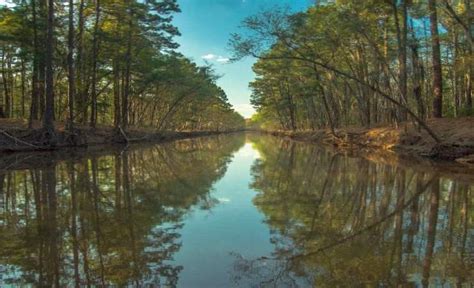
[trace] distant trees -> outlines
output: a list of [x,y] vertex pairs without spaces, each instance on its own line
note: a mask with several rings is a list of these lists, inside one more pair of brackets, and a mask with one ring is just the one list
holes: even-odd
[[[243,126],[244,120],[232,108],[216,83],[216,77],[211,68],[198,66],[175,51],[178,46],[172,38],[180,33],[172,23],[173,15],[180,12],[177,2],[173,0],[158,1],[72,0],[61,2],[50,0],[30,0],[19,2],[12,6],[0,7],[0,54],[2,106],[4,117],[29,119],[30,128],[36,120],[42,120],[44,128],[53,136],[54,120],[67,122],[70,130],[73,123],[94,127],[105,124],[123,128],[135,126],[165,129],[230,129]],[[199,115],[192,111],[202,111]]]
[[278,8],[263,12],[244,21],[242,33],[233,35],[230,44],[237,59],[247,56],[253,56],[259,59],[253,68],[258,77],[250,84],[252,91],[252,103],[260,115],[259,119],[267,128],[294,130],[318,129],[328,127],[332,129],[348,125],[372,126],[379,124],[395,124],[412,119],[436,138],[424,121],[427,116],[446,117],[472,115],[472,28],[466,23],[472,23],[472,13],[469,1],[452,0],[398,1],[354,1],[349,0],[315,5],[304,12],[294,13]]

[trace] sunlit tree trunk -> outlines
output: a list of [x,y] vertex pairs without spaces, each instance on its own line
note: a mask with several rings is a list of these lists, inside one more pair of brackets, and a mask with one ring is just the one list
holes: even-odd
[[[408,23],[408,18],[407,5],[406,0],[401,0],[402,17],[401,26],[399,20],[397,4],[398,1],[394,0],[392,3],[393,6],[395,22],[397,34],[398,49],[399,69],[399,79],[400,101],[406,105],[407,105],[407,45]],[[401,108],[401,120],[404,121],[407,119],[407,114],[405,110]]]

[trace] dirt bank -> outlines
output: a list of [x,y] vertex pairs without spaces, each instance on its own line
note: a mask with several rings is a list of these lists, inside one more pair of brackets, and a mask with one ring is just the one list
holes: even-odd
[[66,130],[63,123],[56,123],[56,131],[54,143],[49,143],[44,131],[40,127],[40,123],[34,123],[33,128],[28,130],[26,121],[5,119],[0,119],[0,153],[4,154],[16,152],[57,150],[57,149],[69,147],[82,147],[107,144],[120,144],[136,142],[160,142],[219,134],[223,132],[204,131],[157,132],[149,129],[137,128],[130,128],[125,131],[106,126],[100,126],[94,129],[86,126],[76,126],[72,133]]
[[392,151],[403,154],[430,158],[435,159],[453,161],[474,165],[474,116],[454,119],[429,119],[427,123],[441,139],[441,143],[436,143],[426,132],[419,129],[411,123],[405,123],[398,127],[390,127],[360,128],[352,127],[336,130],[337,137],[328,130],[290,132],[286,131],[270,131],[272,135],[288,137],[296,140],[321,143],[334,146],[338,148],[347,150],[354,149],[381,150]]

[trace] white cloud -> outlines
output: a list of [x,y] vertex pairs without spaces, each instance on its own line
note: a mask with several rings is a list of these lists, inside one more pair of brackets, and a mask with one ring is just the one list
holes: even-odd
[[202,56],[201,57],[201,58],[207,61],[215,61],[222,64],[229,62],[231,60],[227,57],[225,57],[223,56],[210,53]]
[[226,57],[220,56],[219,56],[216,61],[222,63],[226,63],[230,61],[230,59]]
[[217,56],[218,55],[210,54],[206,54],[208,55],[203,55],[202,58],[206,60],[212,60],[216,58]]
[[228,203],[232,201],[228,198],[218,198],[218,201],[221,203]]

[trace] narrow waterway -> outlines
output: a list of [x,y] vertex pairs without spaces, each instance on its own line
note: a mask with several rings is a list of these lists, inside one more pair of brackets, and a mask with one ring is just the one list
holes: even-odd
[[243,133],[178,141],[170,143],[85,152],[68,152],[0,157],[0,287],[35,286],[51,287],[98,286],[191,287],[287,287],[422,286],[468,287],[474,283],[474,174],[462,166],[436,164],[384,155],[352,155],[313,145],[267,136]]

